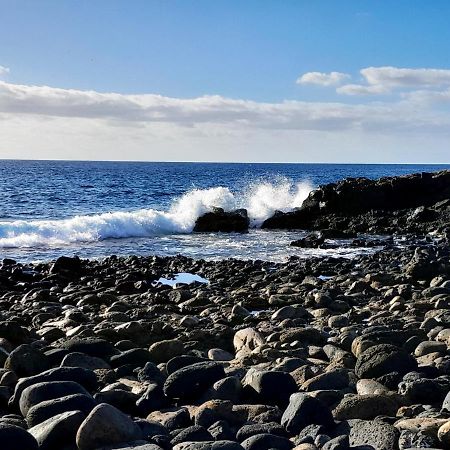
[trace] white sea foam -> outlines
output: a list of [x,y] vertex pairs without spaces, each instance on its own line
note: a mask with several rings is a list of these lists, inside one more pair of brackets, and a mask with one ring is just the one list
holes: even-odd
[[0,248],[56,246],[79,242],[89,242],[113,238],[144,237],[168,234],[191,233],[198,217],[217,206],[229,211],[239,208],[247,208],[252,225],[257,227],[276,210],[287,211],[300,206],[312,188],[308,183],[293,184],[287,181],[282,181],[277,183],[268,182],[253,184],[242,193],[234,193],[224,187],[217,187],[203,190],[195,189],[186,193],[173,203],[167,211],[152,209],[145,209],[129,212],[115,212],[72,217],[67,219],[26,221],[22,220],[0,222]]

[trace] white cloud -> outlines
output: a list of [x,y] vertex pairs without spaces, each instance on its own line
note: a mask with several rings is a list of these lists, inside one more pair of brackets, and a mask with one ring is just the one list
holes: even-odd
[[0,65],[0,76],[2,76],[8,74],[10,71],[11,70],[7,67]]
[[0,113],[28,114],[59,117],[93,118],[111,120],[125,124],[134,122],[153,123],[169,123],[185,126],[208,123],[222,125],[234,125],[239,124],[243,126],[278,129],[315,129],[346,128],[359,123],[364,113],[353,106],[343,104],[288,101],[277,103],[268,103],[226,98],[219,96],[206,96],[189,99],[173,98],[150,94],[132,95],[61,89],[44,86],[36,86],[18,85],[0,82]]
[[407,68],[399,68],[388,66],[386,67],[369,67],[361,70],[360,72],[366,80],[368,84],[383,86],[391,88],[415,88],[450,86],[450,70],[426,68],[415,69]]
[[336,86],[344,82],[345,80],[351,77],[347,74],[333,71],[329,73],[317,72],[309,72],[304,74],[297,79],[297,84],[309,84],[325,86]]
[[336,88],[336,92],[340,94],[353,95],[363,95],[384,94],[390,91],[381,85],[365,85],[351,84],[347,84]]
[[45,86],[31,86],[0,82],[0,158],[139,159],[161,160],[276,161],[382,161],[414,161],[413,148],[418,147],[418,143],[428,142],[426,157],[418,156],[415,161],[445,160],[446,143],[450,133],[450,112],[424,102],[422,107],[417,107],[417,101],[405,97],[393,101],[361,103],[286,101],[272,103],[213,96],[206,96],[188,99],[149,94],[128,95],[56,88]]
[[360,72],[366,84],[349,84],[338,87],[336,91],[341,94],[354,95],[383,94],[389,93],[395,90],[408,90],[415,89],[436,88],[450,86],[450,70],[443,69],[423,68],[416,69],[406,68],[400,68],[389,66],[383,67],[370,67],[362,69]]

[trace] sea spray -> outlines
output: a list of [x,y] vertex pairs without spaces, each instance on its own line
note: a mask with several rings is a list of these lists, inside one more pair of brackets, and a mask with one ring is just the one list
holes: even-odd
[[281,179],[278,183],[264,182],[251,185],[244,197],[244,203],[240,206],[247,209],[253,226],[259,227],[264,220],[272,216],[276,210],[286,212],[301,206],[304,201],[313,188],[309,182],[302,182],[294,184],[285,179]]
[[89,215],[77,216],[68,219],[27,221],[23,220],[0,222],[0,247],[6,248],[27,247],[46,247],[57,246],[79,242],[91,242],[99,240],[186,233],[191,233],[198,217],[216,207],[229,211],[239,208],[247,208],[253,227],[259,227],[264,220],[272,215],[277,210],[288,211],[300,206],[313,187],[307,182],[294,184],[285,179],[274,183],[266,182],[253,183],[241,193],[234,193],[227,187],[219,187],[191,190],[175,200],[167,211],[152,209],[143,209],[129,212],[123,211]]

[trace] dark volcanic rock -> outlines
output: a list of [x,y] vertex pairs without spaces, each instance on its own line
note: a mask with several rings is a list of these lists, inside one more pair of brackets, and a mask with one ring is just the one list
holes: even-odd
[[195,232],[243,232],[247,231],[250,224],[246,209],[241,209],[230,212],[226,212],[221,208],[213,208],[215,209],[211,212],[206,213],[198,218],[195,224],[194,229]]
[[212,362],[201,362],[190,365],[177,370],[168,377],[164,385],[164,392],[168,398],[188,399],[196,397],[202,393],[209,387],[213,385],[217,381],[225,377],[225,373],[223,367],[218,363]]
[[75,441],[75,437],[78,429],[85,417],[85,414],[80,411],[68,411],[52,417],[28,430],[31,435],[35,438],[38,443],[40,450],[57,450],[62,448],[69,442]]
[[374,345],[363,352],[358,358],[355,368],[356,375],[360,378],[364,378],[379,377],[394,372],[402,374],[415,370],[417,367],[417,362],[412,356],[403,350],[388,344],[381,344],[379,345]]
[[61,256],[55,261],[50,270],[51,273],[56,273],[71,274],[71,275],[79,273],[82,269],[81,260],[77,257],[71,257]]
[[38,450],[38,445],[34,437],[21,427],[14,425],[4,423],[0,423],[0,445],[2,450]]
[[331,427],[334,423],[332,415],[328,407],[315,398],[303,393],[296,393],[291,396],[289,404],[282,416],[281,423],[289,433],[298,433],[305,427],[312,424],[321,425],[327,427]]
[[[283,263],[235,260],[195,260],[185,257],[116,257],[80,262],[81,272],[63,268],[50,274],[50,263],[23,264],[7,261],[0,265],[0,388],[0,450],[37,449],[36,439],[42,448],[68,449],[231,450],[254,449],[343,450],[354,449],[404,450],[411,447],[446,448],[450,446],[450,352],[450,250],[444,236],[437,234],[426,236],[403,236],[400,246],[396,237],[379,249],[349,258],[322,257],[292,258]],[[310,219],[325,238],[347,238],[362,217],[364,226],[410,227],[437,224],[450,208],[449,200],[410,212],[388,210],[341,217],[337,211]],[[199,274],[210,280],[208,284],[195,283],[173,288],[152,281],[181,272]]]
[[433,173],[425,173],[394,177],[387,177],[376,180],[364,178],[349,178],[342,181],[321,186],[310,193],[301,208],[287,213],[278,212],[264,222],[261,227],[275,229],[315,229],[331,228],[344,232],[366,232],[374,229],[382,230],[387,234],[397,231],[404,232],[439,228],[443,231],[449,221],[450,210],[440,207],[442,202],[450,199],[450,170]]
[[370,421],[354,419],[341,423],[335,431],[336,434],[344,434],[349,436],[350,444],[353,447],[361,446],[368,447],[378,450],[396,450],[399,434],[398,430],[393,426],[387,423],[380,421]]

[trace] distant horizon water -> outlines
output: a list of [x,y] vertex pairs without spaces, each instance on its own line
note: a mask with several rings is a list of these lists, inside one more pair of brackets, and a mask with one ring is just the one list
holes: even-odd
[[277,161],[219,161],[209,160],[205,161],[181,160],[155,160],[127,159],[50,159],[20,158],[0,158],[0,162],[5,161],[28,162],[59,162],[100,163],[135,163],[174,164],[231,164],[235,165],[244,164],[252,164],[259,165],[263,164],[276,165],[281,165],[285,164],[294,165],[337,165],[360,166],[421,166],[425,167],[430,166],[435,166],[444,167],[444,170],[450,170],[450,162],[428,162],[424,163],[420,162],[336,162],[307,162],[285,161],[281,162]]
[[[307,257],[316,254],[325,254],[349,256],[364,249],[314,250],[308,251],[289,247],[290,241],[299,237],[301,232],[264,231],[259,228],[262,222],[277,210],[288,211],[300,206],[311,190],[320,185],[351,177],[375,178],[420,172],[450,169],[450,164],[347,164],[303,163],[224,163],[109,161],[0,160],[0,255],[22,261],[49,260],[63,254],[76,254],[83,258],[96,258],[111,255],[171,255],[180,254],[200,258],[239,258],[281,261],[294,254]],[[215,206],[230,210],[243,207],[248,210],[252,228],[248,234],[192,233],[196,219]]]

